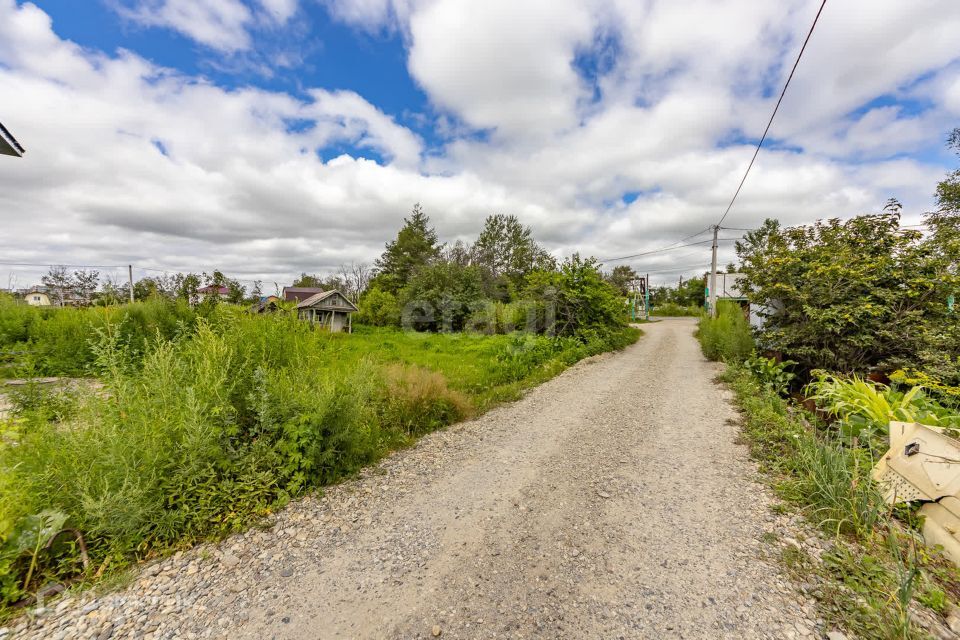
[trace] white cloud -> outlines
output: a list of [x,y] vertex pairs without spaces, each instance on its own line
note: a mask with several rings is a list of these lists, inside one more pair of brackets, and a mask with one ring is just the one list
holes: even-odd
[[[128,264],[198,270],[221,268],[237,276],[283,281],[299,271],[318,272],[350,260],[372,260],[415,202],[422,202],[445,240],[472,237],[490,212],[516,213],[557,255],[577,251],[604,257],[632,254],[674,242],[716,221],[736,187],[812,16],[810,3],[688,0],[512,2],[325,0],[335,18],[367,31],[399,31],[408,47],[410,73],[436,107],[436,128],[450,143],[424,154],[424,140],[363,96],[339,87],[307,88],[295,95],[252,88],[231,90],[155,65],[128,51],[112,54],[87,50],[57,36],[46,14],[35,6],[0,0],[0,92],[17,100],[4,101],[0,118],[29,150],[25,158],[2,161],[0,200],[4,229],[0,251],[7,261]],[[728,224],[749,227],[772,215],[789,224],[874,210],[895,194],[913,215],[928,208],[935,183],[947,169],[908,157],[937,148],[960,110],[959,53],[950,34],[960,32],[960,11],[953,0],[920,0],[907,7],[897,1],[829,3],[774,127],[774,147],[763,150]],[[155,2],[124,6],[229,55],[255,49],[257,28],[289,22],[301,6],[294,0]],[[710,255],[706,246],[635,260],[637,268],[669,275]],[[575,65],[600,43],[609,56],[599,78],[583,77]],[[345,155],[323,161],[337,145],[384,158],[383,162]],[[925,107],[903,111],[901,98]],[[629,205],[620,199],[627,191],[639,194]],[[720,260],[733,257],[727,241]]]
[[171,29],[201,44],[223,53],[230,54],[250,49],[253,41],[250,31],[265,24],[283,25],[295,14],[300,0],[257,0],[255,5],[248,5],[242,0],[110,0],[118,14],[131,21],[147,27],[159,27]]
[[299,0],[258,0],[259,5],[268,13],[275,23],[280,24],[287,22],[297,11]]
[[229,53],[249,48],[251,43],[247,29],[253,20],[253,14],[241,0],[137,0],[132,4],[116,4],[117,10],[124,17],[145,26],[170,28],[200,43],[217,50]]
[[576,48],[592,39],[593,19],[583,4],[574,0],[490,0],[480,3],[462,0],[432,3],[414,14],[410,20],[411,44],[409,62],[410,71],[439,106],[452,111],[476,128],[495,128],[499,135],[513,139],[546,134],[572,127],[578,123],[577,102],[584,95],[580,80],[572,65]]

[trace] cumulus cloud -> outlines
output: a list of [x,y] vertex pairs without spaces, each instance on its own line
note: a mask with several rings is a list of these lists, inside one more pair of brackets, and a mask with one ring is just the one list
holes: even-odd
[[[577,251],[602,257],[627,255],[670,244],[715,222],[735,189],[815,10],[809,2],[619,0],[502,2],[390,0],[324,0],[335,19],[366,31],[398,33],[407,47],[409,72],[430,100],[436,140],[427,141],[364,96],[340,87],[306,87],[296,95],[250,87],[228,90],[200,77],[158,66],[131,51],[91,51],[58,36],[48,16],[34,5],[0,0],[0,89],[6,97],[0,117],[29,151],[26,157],[1,163],[0,202],[5,231],[0,248],[8,262],[115,264],[190,270],[221,268],[237,276],[284,282],[299,271],[322,272],[350,260],[372,261],[415,201],[423,203],[445,241],[472,237],[490,212],[516,213],[557,256]],[[878,209],[890,194],[900,198],[913,216],[929,207],[934,186],[947,168],[926,161],[960,111],[959,56],[952,34],[960,32],[960,14],[953,0],[919,0],[908,7],[895,0],[854,0],[828,6],[761,157],[728,221],[731,226],[753,226],[769,215],[790,224]],[[137,21],[172,28],[228,56],[256,48],[257,29],[263,24],[284,25],[302,8],[296,0],[146,0],[122,5]],[[703,270],[709,247],[696,246],[635,261],[634,266],[669,279]],[[720,259],[732,256],[726,241]]]

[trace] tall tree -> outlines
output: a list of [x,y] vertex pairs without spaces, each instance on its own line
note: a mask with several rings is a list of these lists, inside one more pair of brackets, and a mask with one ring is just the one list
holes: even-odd
[[[952,272],[957,273],[960,268],[960,169],[956,169],[948,174],[937,186],[936,199],[939,209],[926,215],[926,221],[932,232],[932,240],[943,258],[952,265]],[[948,148],[952,148],[960,157],[960,128],[956,128],[948,137]]]
[[[940,212],[948,213],[950,212],[960,214],[960,167],[950,173],[943,181],[938,184],[936,192],[936,198]],[[947,139],[947,144],[948,148],[953,149],[960,157],[960,127],[953,130],[949,135]]]
[[317,288],[321,287],[321,283],[322,281],[320,277],[316,275],[307,274],[306,272],[302,272],[300,276],[294,280],[292,287],[300,287]]
[[79,270],[73,272],[72,285],[72,291],[78,300],[80,304],[86,305],[91,303],[93,296],[97,289],[99,284],[99,272],[95,270]]
[[489,281],[494,282],[501,278],[506,278],[515,289],[519,290],[525,283],[527,275],[536,270],[553,268],[554,264],[551,256],[533,240],[531,229],[525,226],[513,215],[496,214],[487,217],[482,230],[473,248],[473,262],[486,272]]
[[59,265],[49,267],[49,271],[41,279],[42,283],[47,287],[57,300],[58,306],[64,306],[67,294],[73,287],[73,280],[65,266]]
[[343,264],[339,267],[338,276],[343,284],[343,292],[351,301],[356,302],[367,288],[370,280],[370,271],[369,266],[365,263],[352,263],[348,264]]
[[201,279],[199,275],[192,273],[185,274],[178,273],[173,276],[172,282],[176,297],[189,302],[195,301],[197,297],[197,292],[201,285]]
[[384,252],[375,262],[376,269],[375,284],[379,289],[395,294],[410,282],[411,278],[417,270],[435,261],[440,255],[441,247],[435,230],[431,227],[429,218],[423,211],[420,205],[416,203],[410,217],[404,219],[404,225],[399,231],[396,239],[387,243]]
[[618,291],[621,295],[626,296],[630,294],[632,290],[632,284],[639,277],[634,269],[628,265],[617,265],[606,278]]

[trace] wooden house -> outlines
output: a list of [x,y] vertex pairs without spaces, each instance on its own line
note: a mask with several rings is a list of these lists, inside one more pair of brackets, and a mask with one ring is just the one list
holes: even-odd
[[326,328],[333,332],[352,331],[352,314],[359,309],[340,292],[336,290],[330,290],[316,293],[304,299],[297,304],[298,317]]

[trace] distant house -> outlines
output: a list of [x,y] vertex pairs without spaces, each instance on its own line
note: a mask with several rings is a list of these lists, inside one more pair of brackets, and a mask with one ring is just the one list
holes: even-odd
[[[762,313],[769,313],[769,307],[750,302],[741,288],[740,280],[744,275],[740,273],[723,273],[717,272],[716,276],[717,286],[717,300],[729,300],[737,303],[742,309],[745,316],[753,327],[758,328],[763,326],[764,320]],[[709,289],[710,278],[708,273],[707,278],[707,286]],[[709,291],[707,291],[707,304],[709,308]]]
[[278,303],[282,301],[280,298],[273,295],[262,297],[250,307],[249,311],[252,313],[264,313],[277,311],[279,307]]
[[340,292],[335,290],[317,292],[301,301],[297,305],[298,317],[327,328],[332,332],[352,331],[352,314],[359,309]]
[[299,303],[316,294],[326,292],[326,290],[322,288],[312,287],[284,287],[282,291],[283,300],[288,302],[293,301]]
[[38,288],[34,288],[26,291],[23,294],[23,298],[26,303],[31,306],[51,306],[51,302],[49,294],[45,291]]
[[225,300],[229,299],[231,292],[228,286],[223,286],[207,285],[196,290],[196,295],[191,297],[191,304],[198,304],[205,299],[209,297],[217,298],[221,300]]

